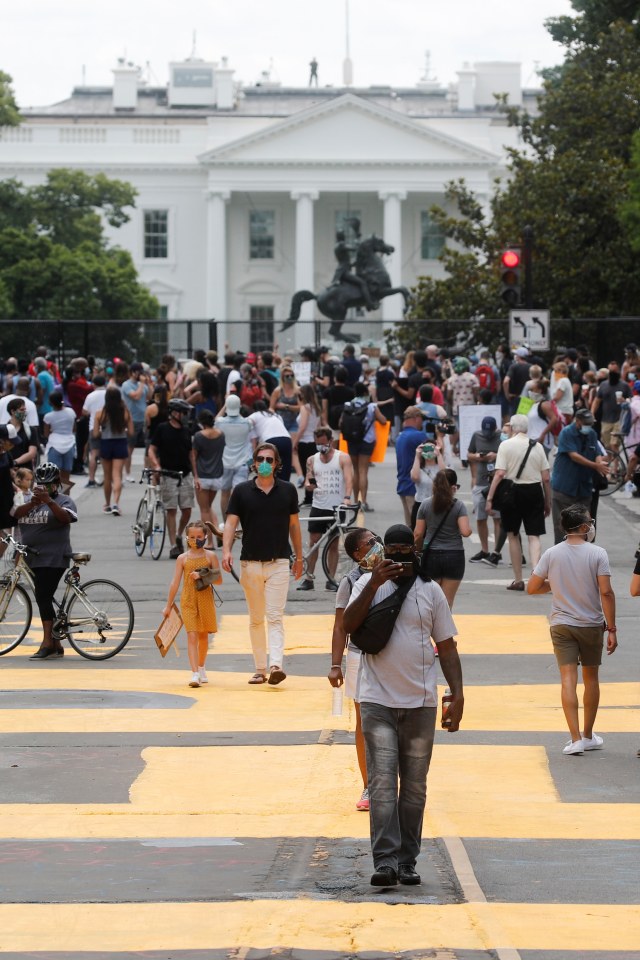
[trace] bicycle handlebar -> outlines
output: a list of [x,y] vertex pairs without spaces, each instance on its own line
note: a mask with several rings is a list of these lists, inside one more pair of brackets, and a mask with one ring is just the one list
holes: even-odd
[[35,554],[39,552],[15,540],[10,534],[6,534],[6,536],[0,538],[0,542],[4,543],[7,545],[13,545],[16,551],[24,555],[30,550]]
[[140,484],[144,483],[145,479],[150,479],[154,475],[170,477],[178,480],[178,486],[181,485],[184,475],[182,471],[175,471],[163,469],[144,468],[139,482]]

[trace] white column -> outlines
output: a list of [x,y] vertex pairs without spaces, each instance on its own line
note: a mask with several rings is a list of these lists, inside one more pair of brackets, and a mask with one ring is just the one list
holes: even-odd
[[[401,203],[407,196],[406,191],[397,191],[380,191],[379,196],[384,203],[383,218],[383,238],[386,243],[394,247],[394,251],[387,263],[387,267],[393,287],[401,285],[402,257],[402,222]],[[386,298],[381,303],[383,321],[390,322],[401,320],[404,303],[401,294]]]
[[[299,190],[291,193],[292,199],[296,201],[295,258],[295,291],[302,290],[314,290],[314,211],[313,204],[318,198],[318,192],[311,190]],[[314,301],[302,305],[300,320],[305,321],[312,320],[314,315]],[[300,328],[300,334],[303,341],[310,342],[310,329],[306,326]]]
[[229,335],[227,324],[228,319],[227,288],[227,249],[226,204],[230,197],[230,192],[222,190],[208,190],[207,195],[207,235],[206,258],[206,311],[208,319],[214,319],[217,324],[218,353],[222,355],[225,351]]

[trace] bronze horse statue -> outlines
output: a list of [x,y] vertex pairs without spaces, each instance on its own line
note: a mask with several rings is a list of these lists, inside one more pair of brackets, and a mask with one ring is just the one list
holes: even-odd
[[[289,317],[280,329],[285,330],[294,325],[300,316],[301,304],[315,299],[321,313],[332,321],[328,333],[337,340],[350,340],[345,335],[341,335],[341,328],[349,308],[368,308],[362,292],[355,284],[345,279],[340,282],[332,284],[318,294],[305,290],[298,291],[293,295]],[[394,253],[394,247],[385,243],[383,239],[373,235],[359,243],[355,261],[355,275],[365,282],[371,297],[373,309],[377,309],[380,300],[398,293],[402,294],[404,301],[403,315],[407,313],[410,303],[410,291],[404,286],[392,286],[391,281],[380,255]]]

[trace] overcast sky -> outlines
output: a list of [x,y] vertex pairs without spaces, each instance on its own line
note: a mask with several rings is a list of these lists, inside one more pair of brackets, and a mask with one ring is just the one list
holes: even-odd
[[[318,58],[320,84],[340,85],[345,47],[345,0],[182,0],[174,5],[151,0],[5,0],[0,7],[0,68],[11,75],[20,106],[41,106],[65,99],[84,76],[88,84],[111,85],[111,69],[121,56],[151,70],[152,83],[166,84],[169,61],[188,58],[196,30],[196,55],[208,61],[227,56],[239,79],[253,83],[272,64],[274,77],[286,85],[306,85],[310,58]],[[355,86],[375,84],[414,85],[424,73],[425,51],[431,51],[431,72],[444,85],[456,79],[455,72],[466,61],[502,60],[521,61],[523,84],[535,85],[536,62],[547,67],[562,60],[562,49],[553,43],[543,25],[545,18],[574,12],[568,0],[448,0],[350,0],[351,53]]]

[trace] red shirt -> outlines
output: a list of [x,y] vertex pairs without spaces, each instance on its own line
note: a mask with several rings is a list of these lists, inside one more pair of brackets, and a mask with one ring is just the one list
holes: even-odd
[[87,382],[83,375],[70,381],[67,385],[67,395],[69,402],[77,417],[81,416],[85,400],[88,394],[92,392],[93,386]]

